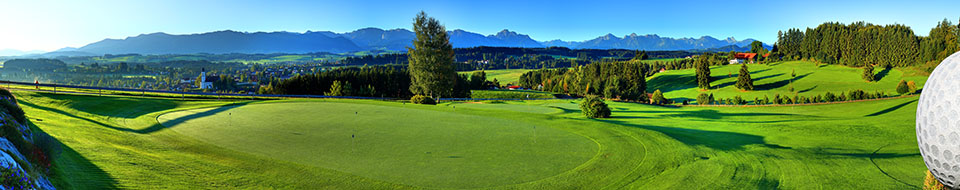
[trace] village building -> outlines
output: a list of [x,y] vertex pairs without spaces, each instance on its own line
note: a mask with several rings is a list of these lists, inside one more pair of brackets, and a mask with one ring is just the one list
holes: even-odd
[[199,77],[200,79],[200,86],[198,86],[202,89],[213,89],[213,82],[216,82],[220,78],[216,76],[207,76],[205,71],[206,70],[202,68],[201,71],[201,73]]
[[757,53],[736,53],[733,59],[729,60],[729,64],[744,64],[748,63],[750,64],[754,63],[755,58],[757,55]]

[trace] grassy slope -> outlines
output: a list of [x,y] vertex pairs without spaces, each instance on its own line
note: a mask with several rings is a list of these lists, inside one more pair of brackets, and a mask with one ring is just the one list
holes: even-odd
[[[862,69],[833,65],[824,65],[818,66],[812,63],[803,61],[776,62],[768,65],[756,64],[748,65],[755,87],[755,91],[743,92],[734,86],[738,76],[740,65],[711,66],[711,75],[714,79],[711,83],[711,91],[701,91],[696,88],[694,69],[674,70],[658,74],[648,79],[648,91],[661,90],[667,98],[672,98],[676,100],[689,99],[693,102],[699,93],[713,93],[715,97],[730,98],[739,94],[745,99],[752,101],[756,97],[761,98],[765,95],[772,99],[774,95],[778,93],[782,95],[797,93],[801,96],[815,96],[830,92],[837,94],[857,89],[861,89],[868,92],[882,91],[889,95],[896,95],[895,89],[900,80],[916,81],[918,87],[922,87],[927,77],[925,76],[906,74],[900,69],[893,69],[886,71],[880,68],[875,69],[875,73],[880,77],[880,81],[867,83],[861,77]],[[790,74],[795,71],[797,75],[794,79]],[[794,92],[789,91],[792,82]]]
[[[507,188],[563,188],[714,189],[727,188],[740,189],[777,188],[796,189],[849,189],[853,188],[882,189],[916,188],[923,178],[924,166],[918,154],[913,126],[917,97],[826,105],[745,108],[735,107],[700,107],[666,108],[627,103],[611,103],[614,118],[596,120],[583,118],[574,102],[563,100],[537,101],[513,101],[500,104],[449,104],[406,108],[445,112],[461,114],[495,118],[555,128],[585,136],[600,145],[597,154],[580,166],[540,180],[498,187]],[[57,162],[63,166],[60,173],[70,176],[57,181],[58,185],[81,188],[111,185],[134,188],[209,186],[213,187],[334,188],[340,189],[403,188],[410,186],[270,157],[224,149],[161,127],[154,118],[170,110],[180,110],[222,105],[227,102],[166,100],[41,94],[29,92],[16,92],[29,117],[42,120],[34,124],[61,140],[69,147]],[[374,103],[380,106],[404,106],[396,103]],[[355,101],[331,100],[354,104],[368,104]]]

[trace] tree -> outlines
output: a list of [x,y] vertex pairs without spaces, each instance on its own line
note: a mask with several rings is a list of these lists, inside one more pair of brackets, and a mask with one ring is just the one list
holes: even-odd
[[635,53],[635,57],[634,55],[633,60],[644,60],[648,59],[648,56],[645,51],[636,50]]
[[470,83],[471,89],[479,90],[486,89],[485,85],[486,81],[486,73],[482,70],[478,70],[480,71],[474,71],[470,76]]
[[709,95],[710,94],[704,93],[700,93],[697,97],[697,104],[700,105],[707,105],[711,103],[711,101]]
[[661,105],[669,103],[669,101],[664,97],[662,92],[658,89],[657,88],[651,97],[651,103],[657,105]]
[[898,85],[896,89],[897,93],[904,95],[908,93],[909,91],[909,87],[906,81],[902,80],[901,80]]
[[583,114],[589,118],[609,118],[611,114],[611,110],[609,108],[607,104],[605,104],[601,98],[593,95],[587,95],[579,105]]
[[738,89],[749,91],[754,89],[753,81],[750,75],[748,68],[746,64],[741,64],[737,81],[735,85]]
[[865,81],[869,82],[873,82],[875,80],[875,76],[873,72],[874,68],[868,64],[863,69],[862,77]]
[[767,51],[763,45],[764,44],[760,41],[754,41],[750,43],[751,48],[751,52],[753,53],[757,53],[759,55],[757,56],[762,56],[763,53],[764,55]]
[[457,80],[457,75],[453,66],[454,60],[454,52],[445,28],[439,21],[426,15],[426,13],[421,11],[415,18],[413,26],[416,37],[413,43],[413,48],[408,48],[408,68],[411,79],[410,91],[416,95],[439,96],[451,95],[455,84]]
[[695,61],[696,73],[696,81],[700,89],[710,89],[710,64],[708,59],[706,55],[699,55],[697,61]]
[[349,82],[342,82],[338,80],[333,82],[330,88],[330,92],[325,93],[325,95],[330,96],[349,96],[351,92]]
[[619,77],[615,76],[613,77],[607,81],[604,90],[604,97],[608,99],[617,99],[620,97],[621,89],[621,81]]

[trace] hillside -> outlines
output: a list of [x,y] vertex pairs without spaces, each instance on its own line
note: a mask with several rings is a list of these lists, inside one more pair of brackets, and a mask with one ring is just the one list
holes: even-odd
[[[922,87],[926,80],[927,76],[912,73],[901,68],[895,68],[888,70],[877,68],[875,73],[879,80],[875,82],[865,82],[861,77],[862,69],[836,65],[817,65],[811,62],[801,61],[790,61],[767,64],[752,64],[748,65],[755,87],[754,91],[741,91],[734,86],[737,79],[740,65],[733,65],[715,66],[711,67],[711,75],[713,79],[710,90],[704,91],[699,90],[694,80],[695,76],[694,69],[676,70],[667,71],[648,78],[648,91],[661,90],[666,98],[672,98],[677,101],[688,100],[693,102],[700,93],[712,93],[718,98],[732,98],[737,95],[752,101],[755,97],[763,99],[765,95],[771,99],[777,94],[791,96],[795,95],[804,96],[813,96],[820,95],[830,92],[836,94],[844,93],[858,89],[871,93],[879,91],[889,95],[897,95],[895,89],[900,80],[915,81],[918,87]],[[796,77],[791,76],[795,71]]]

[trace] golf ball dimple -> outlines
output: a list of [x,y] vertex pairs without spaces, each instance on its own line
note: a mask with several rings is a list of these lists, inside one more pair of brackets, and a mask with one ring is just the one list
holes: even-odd
[[919,150],[927,167],[936,178],[947,187],[956,188],[960,185],[956,178],[960,175],[960,133],[960,94],[960,51],[944,59],[930,75],[922,90],[917,107],[916,128]]

